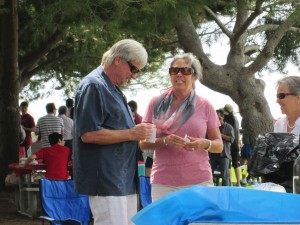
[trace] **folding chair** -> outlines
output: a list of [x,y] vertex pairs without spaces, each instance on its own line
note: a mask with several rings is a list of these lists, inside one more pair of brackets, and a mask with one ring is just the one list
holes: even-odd
[[40,197],[41,201],[42,209],[45,215],[40,217],[43,221],[43,225],[46,220],[53,225],[59,224],[66,225],[88,225],[92,218],[92,216],[89,204],[88,196],[75,193],[74,188],[74,180],[51,180],[43,178],[40,181]]
[[151,189],[150,178],[145,176],[141,176],[139,177],[140,185],[140,198],[142,209],[151,203],[152,203],[151,193]]

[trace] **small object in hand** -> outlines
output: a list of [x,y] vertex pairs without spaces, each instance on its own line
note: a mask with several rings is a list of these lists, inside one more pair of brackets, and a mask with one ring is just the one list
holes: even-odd
[[152,129],[152,134],[148,139],[147,137],[146,142],[155,143],[156,137],[156,127],[153,126]]
[[[186,143],[189,143],[190,142],[190,138],[189,140],[186,133],[184,139]],[[194,149],[193,148],[193,150],[194,150]]]

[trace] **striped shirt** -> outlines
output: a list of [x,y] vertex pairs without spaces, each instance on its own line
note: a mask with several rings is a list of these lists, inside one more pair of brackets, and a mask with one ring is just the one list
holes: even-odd
[[48,136],[54,132],[56,132],[60,134],[63,134],[63,131],[64,127],[62,118],[56,116],[52,114],[47,114],[47,115],[40,118],[38,120],[36,128],[36,133],[39,133],[40,137],[41,135],[42,147],[49,147],[51,146],[48,140]]

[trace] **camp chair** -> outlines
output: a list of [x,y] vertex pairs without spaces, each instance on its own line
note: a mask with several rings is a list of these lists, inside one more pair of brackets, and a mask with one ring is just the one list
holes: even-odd
[[141,176],[139,177],[140,185],[140,199],[142,208],[146,207],[148,205],[152,202],[151,193],[151,189],[150,178],[145,176]]
[[40,217],[43,221],[43,225],[46,220],[53,225],[59,224],[66,225],[87,225],[90,223],[92,216],[88,200],[88,196],[75,193],[74,188],[74,180],[50,180],[43,177],[40,181],[40,197],[41,201],[42,209],[45,215]]

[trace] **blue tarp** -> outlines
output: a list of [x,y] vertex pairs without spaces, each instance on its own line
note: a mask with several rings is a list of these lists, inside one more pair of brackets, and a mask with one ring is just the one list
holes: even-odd
[[183,225],[191,223],[242,223],[270,223],[293,224],[300,223],[300,195],[284,193],[256,190],[252,189],[235,187],[207,187],[195,186],[183,190],[177,191],[168,195],[149,205],[134,216],[131,220],[137,225]]

